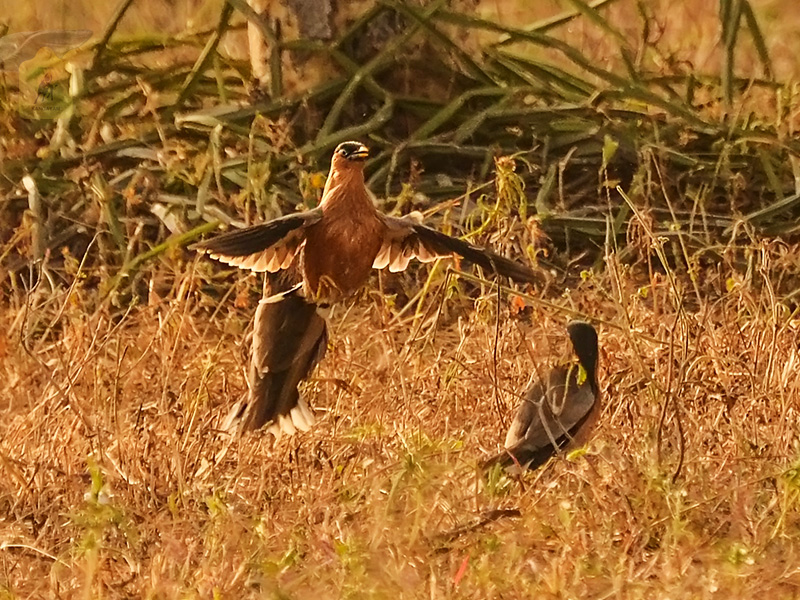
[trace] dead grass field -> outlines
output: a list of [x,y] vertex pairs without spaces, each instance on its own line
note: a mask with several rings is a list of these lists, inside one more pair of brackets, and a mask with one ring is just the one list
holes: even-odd
[[601,320],[603,415],[600,428],[587,450],[515,481],[495,472],[486,479],[475,464],[502,441],[502,424],[531,373],[565,357],[564,312],[534,303],[514,317],[503,302],[498,327],[495,294],[489,287],[472,299],[447,300],[435,326],[439,302],[431,298],[428,314],[400,316],[373,291],[333,318],[331,350],[306,391],[320,418],[312,432],[276,441],[265,433],[231,441],[214,429],[244,387],[241,341],[251,308],[229,299],[214,310],[197,286],[198,274],[215,266],[176,261],[173,293],[122,315],[90,306],[92,291],[79,288],[33,296],[33,311],[12,303],[3,310],[3,410],[0,493],[3,585],[7,597],[310,597],[486,598],[493,597],[748,598],[768,590],[770,598],[796,598],[800,584],[798,565],[798,426],[800,321],[772,296],[769,281],[797,249],[765,244],[754,249],[754,271],[746,278],[723,265],[704,273],[701,297],[679,286],[686,304],[676,313],[674,292],[664,277],[647,278],[607,256],[606,268],[549,299],[559,307]]
[[[3,269],[0,312],[0,598],[622,598],[800,598],[800,322],[796,290],[798,245],[756,237],[702,249],[698,270],[660,268],[657,253],[663,243],[634,221],[623,249],[608,243],[596,256],[567,257],[568,274],[549,276],[547,287],[510,296],[487,283],[461,278],[456,288],[444,277],[446,262],[400,275],[376,275],[363,295],[333,312],[329,352],[304,391],[319,420],[311,432],[277,440],[265,433],[233,439],[217,430],[233,402],[245,391],[246,335],[261,283],[178,248],[160,254],[142,270],[141,281],[156,283],[138,302],[115,304],[99,290],[114,273],[102,262],[83,277],[77,257],[66,256],[62,270],[76,282],[69,287],[43,279],[31,293]],[[478,471],[477,463],[499,449],[519,394],[536,374],[569,357],[564,325],[574,315],[598,324],[603,416],[589,446],[520,478]],[[718,69],[716,8],[671,2],[659,56],[707,70]],[[757,6],[779,78],[789,80],[798,75],[795,3],[763,0]],[[216,3],[175,3],[172,13],[153,1],[137,4],[122,33],[141,32],[146,25],[182,29],[186,15],[214,14]],[[14,30],[75,24],[33,2],[12,14]],[[590,29],[579,26],[569,33],[602,56],[605,51]],[[483,7],[512,22],[518,15],[498,1]],[[619,2],[612,17],[622,21],[636,6]],[[431,291],[420,303],[408,302],[429,278]],[[756,68],[744,48],[740,69]],[[108,16],[89,11],[100,29]],[[681,247],[679,231],[668,243]]]

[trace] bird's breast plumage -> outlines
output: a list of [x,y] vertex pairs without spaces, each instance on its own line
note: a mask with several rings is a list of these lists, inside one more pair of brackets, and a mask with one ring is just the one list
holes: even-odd
[[318,302],[333,302],[353,294],[365,284],[369,277],[373,263],[383,243],[386,227],[376,210],[370,206],[328,209],[321,220],[307,229],[303,257],[304,284],[308,294]]

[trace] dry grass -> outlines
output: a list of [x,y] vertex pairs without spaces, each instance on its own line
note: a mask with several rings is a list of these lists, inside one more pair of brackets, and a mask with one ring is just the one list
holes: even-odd
[[[372,291],[333,317],[332,348],[306,392],[321,418],[312,432],[275,442],[266,434],[230,441],[214,429],[244,386],[241,335],[251,310],[231,299],[213,307],[198,282],[210,264],[176,263],[173,292],[120,316],[105,306],[89,309],[90,290],[33,295],[30,310],[13,304],[3,310],[5,402],[0,449],[0,493],[3,584],[8,597],[421,597],[748,597],[768,589],[772,598],[797,596],[799,585],[797,407],[800,400],[798,319],[771,295],[770,281],[789,249],[766,245],[754,251],[754,270],[745,278],[724,263],[703,273],[702,297],[680,291],[682,307],[664,275],[644,276],[640,265],[624,266],[610,253],[604,273],[586,274],[560,296],[548,298],[560,308],[601,319],[603,419],[587,451],[514,481],[495,471],[486,478],[476,473],[476,461],[499,446],[503,421],[531,373],[566,355],[563,311],[533,301],[516,316],[502,302],[498,328],[496,295],[489,286],[447,301],[435,325],[440,302],[432,297],[421,318],[404,317]],[[248,289],[253,280],[241,279],[235,289]],[[682,429],[685,454],[679,470]]]
[[[233,215],[264,213],[260,188],[249,194],[264,155],[247,140],[260,126],[281,128],[277,117],[226,131],[219,145],[205,133],[169,132],[156,159],[88,161],[48,171],[47,130],[0,135],[14,177],[2,172],[3,245],[0,262],[0,412],[0,598],[55,597],[266,598],[710,598],[800,598],[800,452],[797,446],[800,398],[800,321],[797,316],[798,246],[759,238],[754,229],[763,206],[777,206],[771,217],[790,242],[797,229],[777,198],[751,203],[763,190],[755,177],[740,198],[748,165],[728,165],[729,147],[714,140],[711,168],[673,187],[661,177],[659,146],[636,147],[636,169],[629,191],[639,212],[601,247],[607,216],[623,214],[605,162],[584,168],[592,198],[571,196],[559,178],[555,217],[565,202],[597,208],[594,221],[571,218],[551,258],[569,274],[550,274],[547,286],[510,302],[490,285],[463,278],[454,287],[441,267],[376,278],[362,296],[333,314],[329,353],[304,391],[319,417],[312,432],[276,441],[267,434],[230,439],[216,429],[244,389],[245,335],[260,288],[259,281],[192,257],[147,210],[163,190],[194,200],[201,178],[187,164],[206,174],[221,147],[248,161],[239,179],[212,186],[212,201]],[[590,446],[519,479],[476,471],[478,461],[498,449],[513,407],[531,376],[568,357],[564,327],[568,315],[582,315],[599,323],[604,414]],[[719,23],[711,4],[644,2],[662,26],[653,31],[642,72],[719,74]],[[488,196],[445,211],[443,222],[489,219],[494,235],[481,240],[517,252],[534,244],[537,224],[505,215],[532,201],[548,167],[526,174],[527,192],[513,186],[496,214],[491,184],[469,181]],[[59,213],[47,224],[54,237],[66,223],[86,238],[63,255],[52,249],[47,277],[34,289],[22,279],[34,247],[33,217],[17,177],[39,167],[45,204],[68,200],[74,211]],[[155,25],[169,31],[214,26],[218,1],[173,3],[135,2],[118,31],[128,37]],[[797,78],[797,13],[791,0],[762,0],[756,6],[779,80]],[[12,30],[83,26],[102,31],[111,10],[49,11],[35,1],[8,13]],[[590,23],[576,19],[563,36],[599,65],[614,63],[616,44]],[[316,162],[287,165],[288,176],[262,192],[301,204]],[[757,108],[774,117],[776,138],[792,141],[798,117],[796,98],[777,95]],[[172,123],[147,97],[136,101],[119,139]],[[606,14],[639,52],[644,44],[634,2],[616,2]],[[81,152],[92,148],[96,114],[114,98],[81,105],[73,133]],[[737,73],[746,79],[761,72],[746,35],[737,50]],[[507,3],[484,1],[481,15],[515,24],[525,21]],[[775,197],[791,190],[790,169],[775,154]],[[118,208],[103,186],[123,166],[135,175],[117,183]],[[730,195],[718,206],[704,204],[705,193],[722,181]],[[418,308],[411,300],[428,278],[430,292]],[[154,73],[135,63],[135,80]],[[305,140],[288,139],[287,157]],[[563,250],[591,248],[576,258]]]

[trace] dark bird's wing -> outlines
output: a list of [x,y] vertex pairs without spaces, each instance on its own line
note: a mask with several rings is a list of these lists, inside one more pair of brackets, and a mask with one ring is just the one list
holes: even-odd
[[245,406],[238,408],[228,427],[240,419],[243,430],[255,430],[271,422],[271,429],[276,435],[281,431],[292,434],[297,430],[306,431],[314,424],[314,416],[306,401],[299,396],[298,385],[309,374],[324,355],[327,345],[326,321],[315,305],[305,300],[295,289],[278,294],[260,301],[255,316],[251,360],[248,380],[249,390]]
[[587,381],[578,386],[577,379],[578,367],[562,368],[553,369],[545,383],[539,381],[528,389],[506,437],[505,450],[484,462],[485,466],[497,464],[507,467],[514,465],[516,460],[521,466],[536,469],[559,451],[572,443],[583,443],[594,423],[598,406],[596,395]]
[[387,234],[372,267],[380,269],[388,267],[391,272],[403,271],[413,257],[423,262],[429,262],[440,257],[449,257],[456,254],[468,261],[490,271],[507,277],[520,283],[534,283],[537,279],[535,272],[525,265],[501,256],[496,253],[442,233],[422,224],[420,213],[413,213],[400,218],[381,215],[387,227]]
[[259,225],[226,233],[194,245],[190,248],[205,253],[211,257],[229,265],[258,272],[275,272],[289,266],[305,241],[305,228],[319,221],[322,217],[322,210],[318,208],[313,210],[287,215]]
[[47,47],[60,56],[64,52],[81,44],[91,37],[92,32],[88,30],[46,30],[31,32],[20,32],[3,36],[0,40],[0,69],[15,70],[24,62],[34,57],[41,48]]

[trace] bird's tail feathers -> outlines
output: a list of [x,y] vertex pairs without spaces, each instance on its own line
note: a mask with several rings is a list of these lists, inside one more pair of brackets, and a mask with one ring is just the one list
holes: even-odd
[[242,416],[247,406],[246,400],[247,396],[245,395],[233,405],[228,413],[221,423],[220,428],[221,430],[231,434],[235,433],[241,424]]
[[242,430],[256,430],[268,424],[270,431],[292,434],[298,431],[307,431],[314,423],[313,411],[299,393],[298,384],[306,378],[324,355],[327,344],[327,329],[325,319],[316,305],[303,298],[298,285],[290,289],[270,296],[259,302],[254,321],[251,360],[248,376],[248,394],[242,405],[231,411],[230,422],[241,423]]
[[303,283],[301,282],[286,290],[275,293],[259,300],[259,304],[274,304],[283,301],[288,297],[302,292],[303,287]]
[[298,431],[304,432],[309,431],[316,421],[314,414],[305,400],[300,396],[296,406],[292,408],[288,414],[278,416],[277,421],[272,421],[270,425],[267,427],[267,431],[279,438],[284,434],[293,435]]

